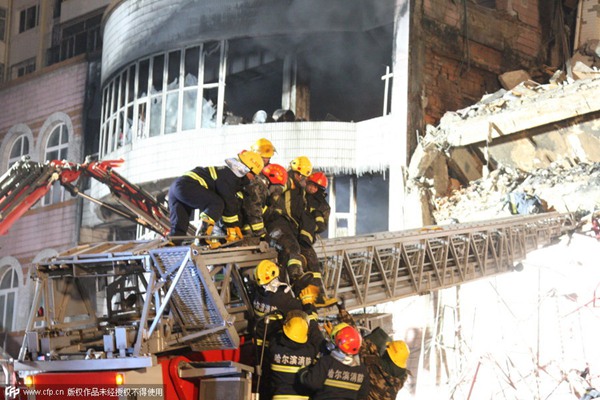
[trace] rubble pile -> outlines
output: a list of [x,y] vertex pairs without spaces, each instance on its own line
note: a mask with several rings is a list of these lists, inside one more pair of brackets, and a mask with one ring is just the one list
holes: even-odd
[[572,166],[556,163],[549,168],[527,172],[501,167],[489,173],[487,177],[471,182],[469,186],[454,191],[448,196],[433,199],[433,209],[432,213],[436,223],[440,224],[477,221],[510,216],[511,212],[507,202],[509,194],[513,192],[521,192],[534,194],[540,198],[546,211],[571,212],[577,212],[581,214],[590,214],[600,207],[600,163],[582,163]]

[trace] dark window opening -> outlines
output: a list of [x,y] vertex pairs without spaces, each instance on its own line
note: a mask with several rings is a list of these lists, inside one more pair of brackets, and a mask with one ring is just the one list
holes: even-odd
[[27,30],[32,29],[36,27],[38,23],[38,7],[39,6],[35,5],[21,11],[20,13],[19,30],[19,34]]
[[6,21],[6,9],[4,8],[0,8],[0,41],[5,41]]
[[[230,42],[227,58],[227,73],[225,91],[225,124],[228,119],[235,123],[265,122],[272,121],[361,121],[382,116],[385,86],[386,82],[382,78],[386,73],[386,67],[392,67],[393,29],[391,23],[365,32],[351,32],[308,35],[301,40],[287,43],[285,36],[259,42],[247,39]],[[205,67],[205,82],[214,82],[217,77],[217,54],[207,57]],[[294,113],[282,109],[286,103],[285,80],[295,82],[294,92],[288,98],[297,105]],[[286,57],[293,63],[291,76],[285,75]],[[261,121],[256,118],[259,112],[263,115]],[[393,86],[393,76],[388,85]]]
[[100,14],[75,23],[63,27],[58,34],[53,37],[53,46],[49,51],[48,62],[50,65],[85,53],[91,53],[101,49],[102,45],[102,41],[100,29],[102,15]]

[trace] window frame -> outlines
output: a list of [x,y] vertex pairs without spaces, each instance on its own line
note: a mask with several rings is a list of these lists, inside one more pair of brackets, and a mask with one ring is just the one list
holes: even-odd
[[35,28],[39,25],[39,5],[37,3],[33,5],[20,10],[19,15],[19,34]]
[[[10,273],[10,281],[11,279],[10,287],[6,288],[0,288],[0,332],[9,332],[14,331],[16,322],[18,299],[18,294],[20,285],[19,274],[15,266],[8,264],[4,264],[0,269],[0,285]],[[11,321],[7,324],[6,320],[9,315],[11,316]],[[7,313],[8,307],[12,307],[12,313]],[[13,295],[11,300],[9,295]],[[9,329],[6,329],[7,325]]]
[[[31,155],[32,145],[29,140],[29,136],[25,133],[22,133],[15,137],[15,138],[12,142],[8,151],[8,168],[10,169],[11,166],[18,161],[24,156]],[[15,147],[19,141],[21,149],[19,157],[11,157],[12,152]],[[23,152],[23,145],[26,140],[27,146],[27,152]]]
[[[43,160],[46,161],[68,159],[70,137],[68,124],[64,121],[60,121],[52,125],[52,126],[49,130],[50,133],[46,136],[43,152]],[[59,203],[65,201],[65,191],[63,186],[59,182],[55,182],[52,187],[48,192],[41,200],[41,206],[46,206]],[[55,133],[58,133],[58,144],[49,147],[48,143]],[[48,157],[48,153],[58,151],[58,157]],[[62,142],[63,134],[66,134],[66,142]]]

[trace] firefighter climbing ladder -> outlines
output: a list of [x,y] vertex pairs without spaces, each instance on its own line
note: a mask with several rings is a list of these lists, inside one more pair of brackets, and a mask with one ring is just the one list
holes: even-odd
[[[248,331],[248,320],[252,314],[250,301],[252,286],[250,282],[252,268],[263,259],[277,259],[275,250],[265,245],[232,247],[213,250],[192,246],[172,247],[164,239],[148,242],[109,242],[77,247],[39,264],[36,272],[37,288],[17,369],[92,370],[101,369],[106,360],[94,359],[94,351],[109,353],[113,356],[110,369],[120,362],[131,368],[147,366],[152,361],[150,355],[185,347],[195,350],[234,349],[241,343],[239,335]],[[548,213],[538,215],[514,217],[482,223],[464,224],[323,240],[316,247],[324,269],[325,282],[329,295],[344,299],[348,310],[357,309],[445,288],[511,271],[531,251],[551,243],[572,227],[568,214]],[[40,354],[54,354],[54,362],[35,361]]]

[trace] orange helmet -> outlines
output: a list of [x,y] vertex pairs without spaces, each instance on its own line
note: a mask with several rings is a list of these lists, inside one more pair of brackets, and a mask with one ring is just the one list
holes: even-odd
[[288,174],[286,169],[282,166],[278,164],[269,164],[262,169],[262,174],[267,177],[271,184],[281,185],[285,185],[288,179]]
[[315,184],[324,190],[327,188],[328,184],[328,180],[326,176],[323,172],[315,172],[308,177],[308,181],[313,183]]
[[360,348],[362,343],[362,338],[360,334],[357,329],[352,326],[345,323],[341,323],[336,326],[332,331],[331,335],[337,348],[338,348],[343,352],[350,355],[354,355],[358,354]]

